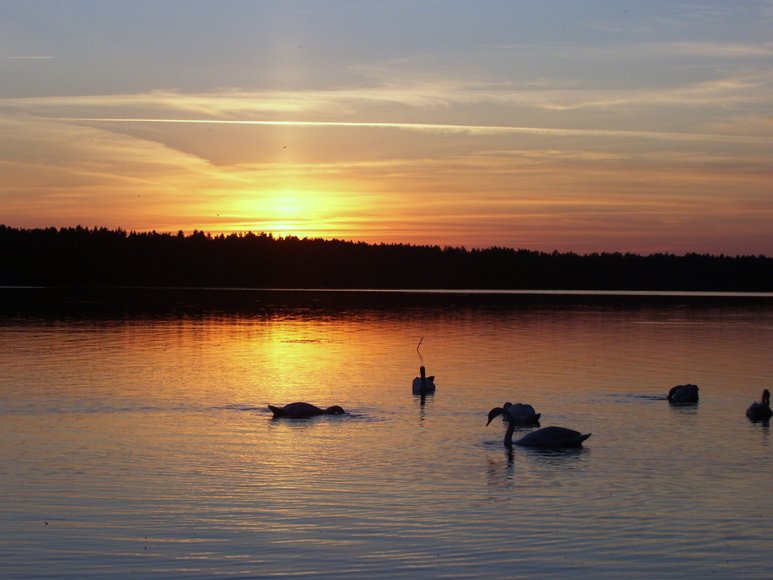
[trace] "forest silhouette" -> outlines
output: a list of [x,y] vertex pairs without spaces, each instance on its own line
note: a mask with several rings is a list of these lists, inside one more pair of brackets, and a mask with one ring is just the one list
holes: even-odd
[[773,258],[762,256],[738,256],[658,253],[644,256],[630,253],[604,253],[578,254],[492,247],[485,249],[359,242],[276,236],[264,233],[212,235],[197,230],[192,233],[127,232],[121,229],[73,227],[61,228],[21,229],[0,225],[0,286],[153,286],[168,287],[386,289],[509,289],[773,292]]

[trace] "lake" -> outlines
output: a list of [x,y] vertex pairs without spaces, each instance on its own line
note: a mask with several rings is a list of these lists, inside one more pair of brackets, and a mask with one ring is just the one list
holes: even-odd
[[[507,577],[772,578],[773,525],[772,461],[769,424],[748,421],[744,410],[773,384],[773,297],[426,292],[298,292],[137,289],[110,293],[4,288],[0,322],[0,577],[13,578],[135,576],[233,577],[426,578]],[[593,433],[582,450],[546,451],[502,445],[506,425],[498,418],[486,427],[487,411],[508,401],[531,403],[542,415],[542,426],[558,425]],[[342,405],[348,414],[301,420],[274,419],[266,406],[304,400],[321,406]],[[685,382],[700,385],[698,405],[668,406],[668,388]],[[411,394],[411,383],[422,363],[436,379],[437,393],[423,398]]]

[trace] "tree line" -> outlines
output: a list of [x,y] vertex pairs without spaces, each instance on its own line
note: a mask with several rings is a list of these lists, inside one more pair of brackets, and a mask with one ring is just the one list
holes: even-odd
[[545,252],[499,247],[479,249],[402,244],[373,244],[333,239],[277,237],[264,233],[212,235],[197,230],[190,234],[176,233],[140,232],[83,227],[22,229],[0,225],[0,285],[89,286],[167,286],[268,288],[543,289],[773,292],[773,258],[762,256],[738,256],[658,253],[654,254]]

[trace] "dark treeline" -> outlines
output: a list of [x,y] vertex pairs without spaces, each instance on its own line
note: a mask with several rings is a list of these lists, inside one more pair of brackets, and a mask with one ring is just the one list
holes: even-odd
[[548,253],[496,247],[480,250],[451,247],[380,244],[321,239],[277,238],[264,234],[209,235],[202,232],[184,233],[131,232],[102,228],[18,229],[0,225],[0,285],[91,286],[166,286],[288,288],[428,288],[730,291],[773,291],[773,258],[758,256],[732,256],[654,254],[646,256],[626,253]]

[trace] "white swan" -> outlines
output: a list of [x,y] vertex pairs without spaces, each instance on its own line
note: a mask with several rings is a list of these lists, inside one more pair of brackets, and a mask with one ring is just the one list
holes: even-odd
[[[577,431],[566,428],[554,426],[550,426],[544,428],[538,429],[529,433],[514,443],[515,445],[527,447],[548,448],[575,448],[582,447],[582,443],[591,436],[591,433],[583,434]],[[516,426],[515,422],[508,413],[503,413],[504,418],[508,420],[508,428],[505,434],[504,441],[504,445],[509,448],[513,445],[512,437]]]
[[699,390],[698,386],[693,384],[686,384],[684,385],[678,385],[671,388],[668,394],[668,402],[674,404],[678,404],[697,403],[699,398],[698,392]]
[[768,389],[764,389],[762,393],[761,401],[752,403],[746,411],[746,416],[753,421],[762,421],[770,419],[773,415],[773,412],[770,407],[770,393]]
[[496,407],[489,412],[487,425],[496,417],[503,414],[509,415],[508,420],[513,422],[517,425],[534,425],[539,426],[539,421],[541,414],[537,413],[531,405],[519,403],[514,404],[507,402],[501,407]]
[[413,394],[423,394],[434,393],[436,389],[434,382],[435,375],[427,377],[425,367],[421,365],[420,370],[420,376],[413,379],[412,386],[412,390]]

